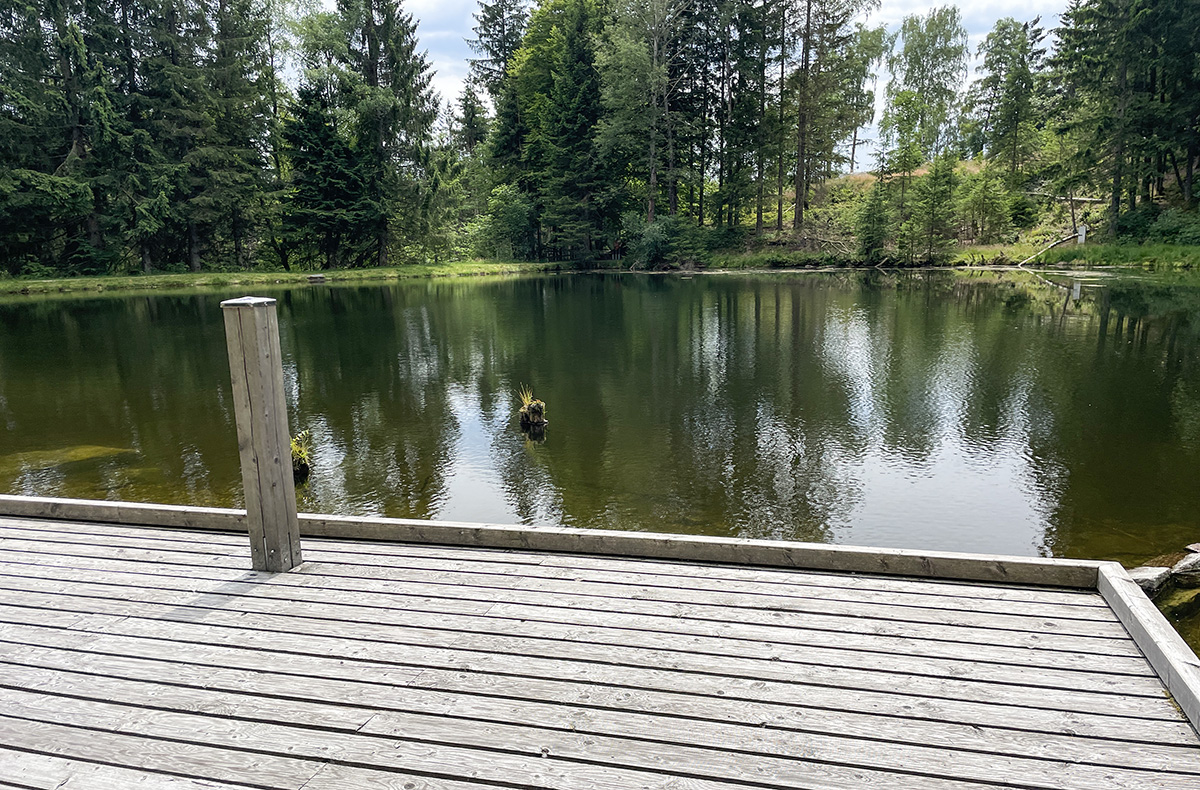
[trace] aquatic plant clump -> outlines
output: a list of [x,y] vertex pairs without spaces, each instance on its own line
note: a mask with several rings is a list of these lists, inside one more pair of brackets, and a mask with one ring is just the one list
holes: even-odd
[[545,416],[546,406],[544,402],[534,397],[531,387],[522,384],[517,393],[521,405],[518,412],[521,426],[525,428],[533,426],[544,426],[547,422]]
[[310,474],[311,448],[311,434],[310,430],[305,430],[292,437],[290,444],[294,482],[299,483],[306,482]]

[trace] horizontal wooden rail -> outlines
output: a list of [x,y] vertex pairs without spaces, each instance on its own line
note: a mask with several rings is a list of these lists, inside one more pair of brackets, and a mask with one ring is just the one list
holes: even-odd
[[[464,546],[758,565],[814,570],[885,574],[929,578],[1096,589],[1098,569],[1106,564],[1098,561],[871,548],[812,543],[541,526],[521,526],[367,517],[299,514],[301,536]],[[149,526],[246,532],[246,513],[242,510],[0,495],[0,514]]]

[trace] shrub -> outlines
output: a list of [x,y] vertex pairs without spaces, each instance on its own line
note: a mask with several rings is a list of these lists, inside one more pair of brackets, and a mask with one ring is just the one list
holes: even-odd
[[1138,205],[1134,210],[1122,214],[1117,218],[1116,229],[1117,236],[1125,239],[1141,241],[1146,239],[1152,227],[1156,222],[1161,209],[1156,205],[1151,203]]
[[1193,245],[1200,245],[1200,214],[1176,209],[1170,209],[1161,213],[1150,227],[1147,234],[1146,240],[1151,242]]
[[632,249],[634,263],[653,268],[700,266],[708,261],[713,231],[699,227],[689,218],[677,216],[660,217],[651,223],[645,223],[641,217],[628,214],[622,218],[622,226],[626,235],[635,239]]
[[495,257],[508,260],[530,258],[533,253],[533,233],[532,222],[534,207],[531,201],[517,186],[509,184],[496,187],[489,197],[486,214],[470,226],[469,232],[474,252],[482,257]]

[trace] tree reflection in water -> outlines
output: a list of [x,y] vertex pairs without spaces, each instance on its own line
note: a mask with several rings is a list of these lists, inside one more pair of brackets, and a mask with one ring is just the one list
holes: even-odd
[[[1080,299],[1019,272],[848,272],[828,274],[674,276],[588,275],[422,281],[371,287],[325,286],[278,291],[292,431],[311,430],[315,463],[300,506],[314,511],[735,535],[937,549],[1112,558],[1134,563],[1194,541],[1200,515],[1200,490],[1193,482],[1200,455],[1200,289],[1186,281],[1164,284],[1112,278],[1082,287]],[[0,301],[0,492],[236,506],[240,496],[219,294]],[[531,443],[516,425],[515,392],[526,381],[555,412],[544,442]]]

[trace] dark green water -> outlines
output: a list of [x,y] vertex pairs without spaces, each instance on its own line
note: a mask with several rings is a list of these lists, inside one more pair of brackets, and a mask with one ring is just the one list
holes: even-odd
[[[552,276],[536,278],[438,280],[356,288],[320,286],[277,292],[293,430],[311,429],[315,448],[314,476],[299,496],[306,511],[768,537],[909,548],[1117,559],[1133,565],[1200,540],[1200,292],[1190,284],[1159,285],[1110,278],[1083,288],[1079,300],[1020,275],[874,272],[761,276]],[[0,492],[230,506],[239,504],[239,472],[220,309],[221,294],[0,301]],[[544,443],[530,443],[517,428],[514,392],[524,382],[547,402],[550,422]]]

